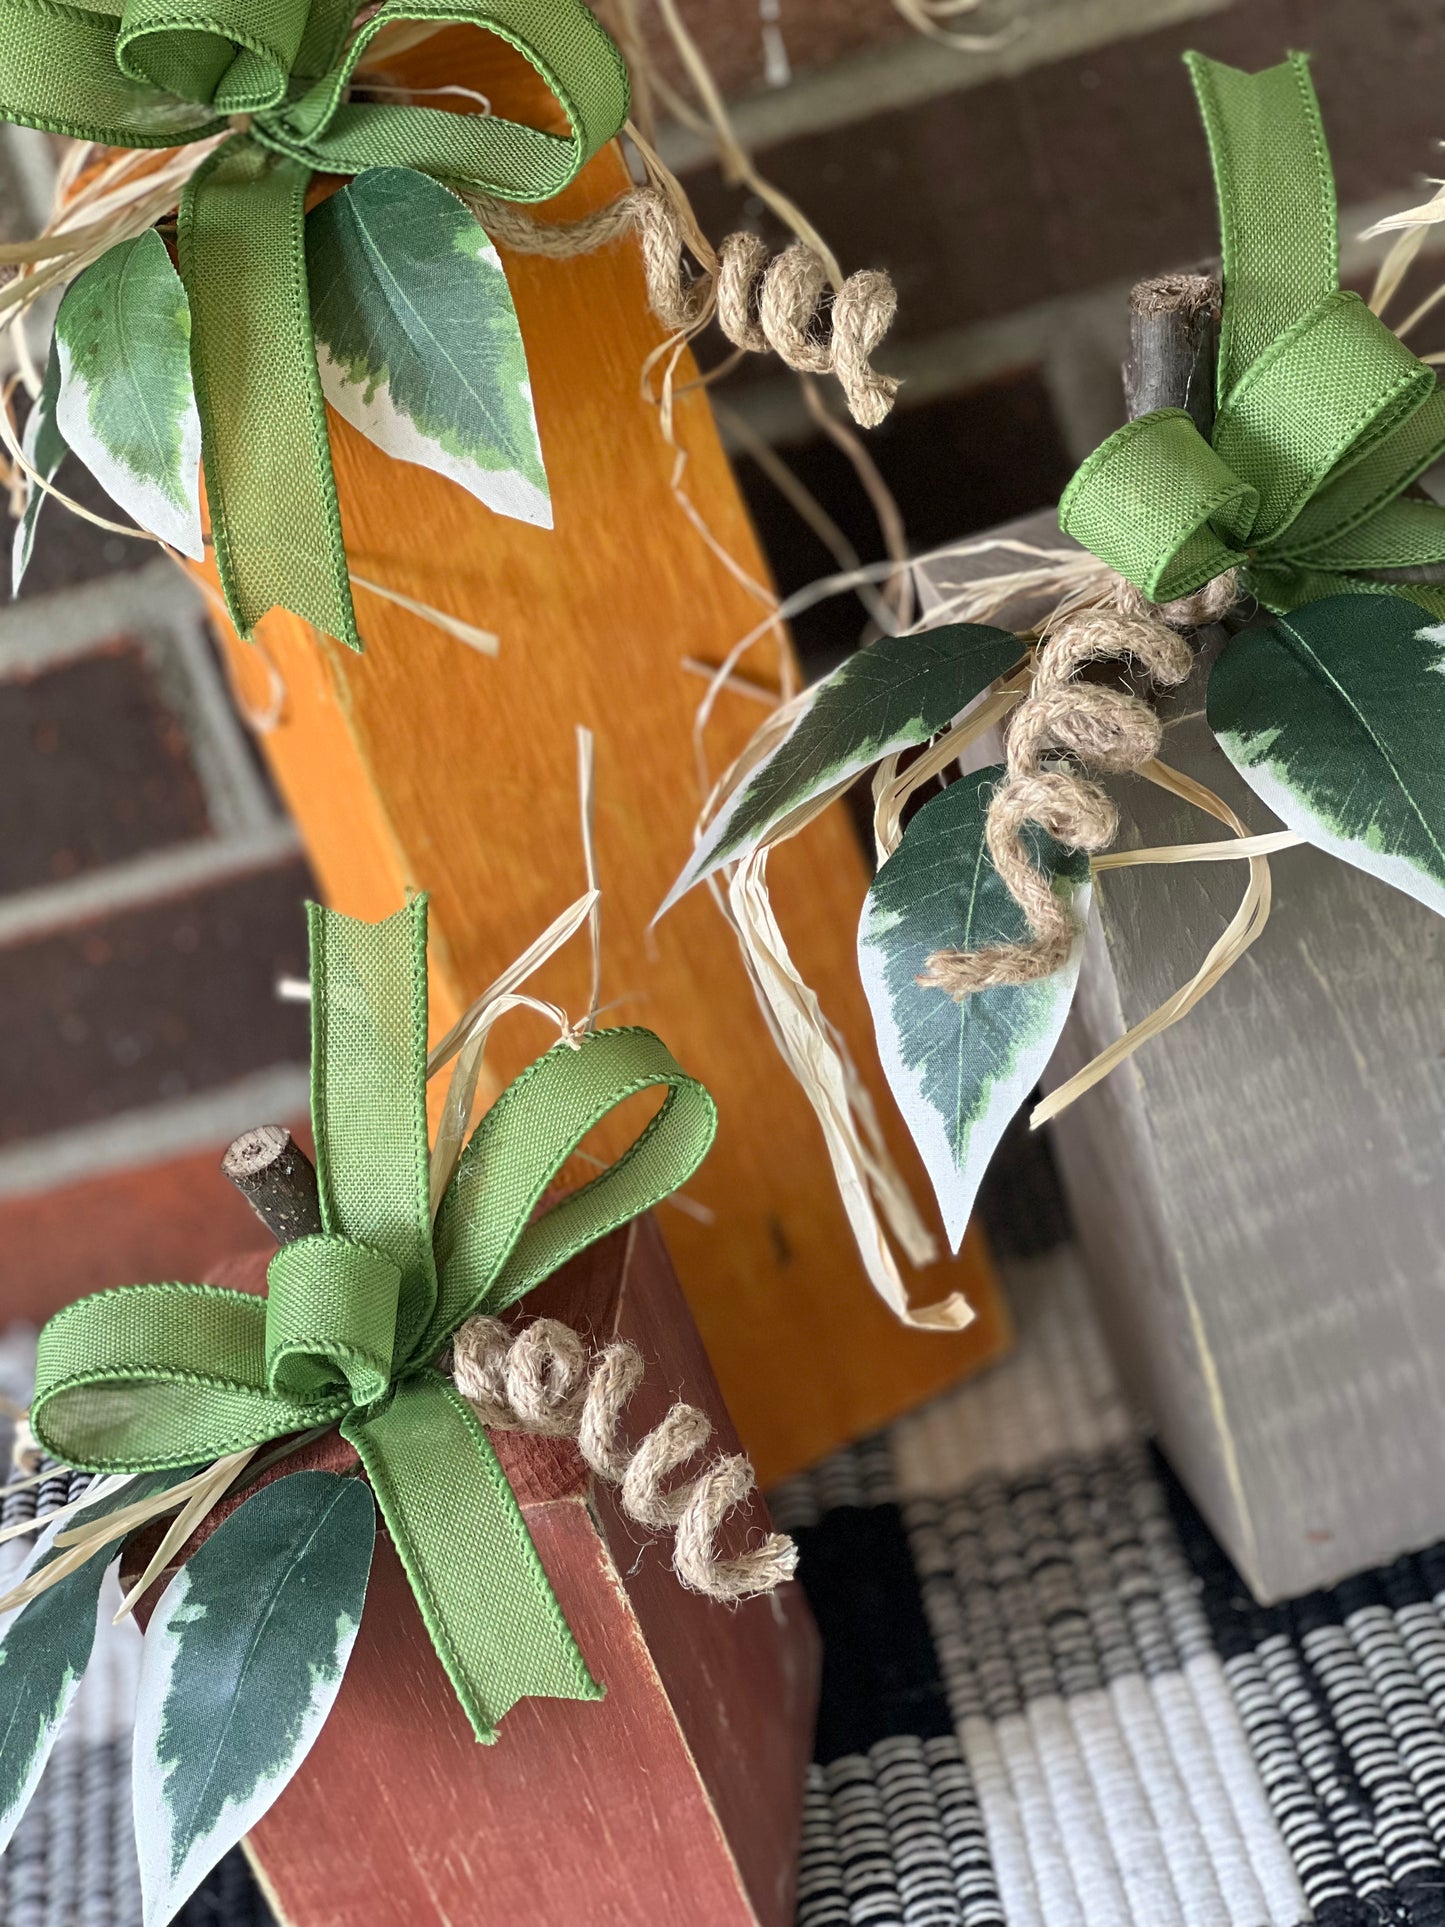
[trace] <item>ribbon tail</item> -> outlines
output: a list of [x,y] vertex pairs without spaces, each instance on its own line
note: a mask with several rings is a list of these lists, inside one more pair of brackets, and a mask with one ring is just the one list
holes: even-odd
[[1220,337],[1217,393],[1226,405],[1239,381],[1272,344],[1339,287],[1335,192],[1332,171],[1306,55],[1292,54],[1285,62],[1257,73],[1245,73],[1196,53],[1185,54],[1209,143],[1219,205],[1225,297]]
[[240,634],[250,636],[257,621],[278,604],[353,648],[361,649],[352,603],[311,321],[304,238],[307,166],[275,156],[248,138],[229,141],[194,175],[183,196],[179,226],[179,265],[191,309],[193,374],[202,432],[204,472],[219,574],[231,618]]
[[354,1412],[340,1428],[361,1459],[413,1590],[427,1630],[479,1741],[493,1743],[498,1722],[518,1699],[530,1696],[593,1700],[603,1697],[567,1625],[497,1457],[470,1407],[437,1373],[428,1371],[404,1379],[383,1411],[369,1415]]

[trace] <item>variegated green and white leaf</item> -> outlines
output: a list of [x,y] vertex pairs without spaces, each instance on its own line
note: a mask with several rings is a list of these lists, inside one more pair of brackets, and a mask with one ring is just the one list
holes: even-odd
[[105,490],[139,525],[195,560],[204,556],[198,489],[202,438],[190,367],[190,312],[185,290],[158,233],[153,230],[112,247],[72,283],[60,305],[55,326],[55,350],[61,376],[56,420],[66,443],[87,465]]
[[146,1927],[163,1927],[217,1862],[276,1800],[308,1754],[335,1700],[360,1623],[374,1542],[376,1512],[370,1489],[360,1480],[315,1470],[284,1476],[254,1493],[209,1537],[167,1588],[147,1630],[138,1697],[134,1762],[134,1801]]
[[804,804],[851,779],[887,755],[923,743],[946,726],[1024,654],[1016,635],[985,625],[952,624],[906,637],[884,637],[861,649],[815,686],[788,735],[757,768],[713,821],[661,907],[660,915],[697,883],[725,863],[747,856],[775,824]]
[[1035,857],[1070,903],[1080,934],[1064,969],[1037,983],[983,989],[956,1003],[945,992],[916,983],[930,954],[943,948],[973,948],[1025,940],[1030,932],[1022,913],[992,865],[983,836],[988,802],[1004,771],[991,766],[957,781],[917,813],[894,854],[881,868],[866,899],[859,936],[860,971],[873,1014],[884,1071],[932,1178],[952,1246],[959,1247],[987,1164],[1010,1118],[1033,1089],[1057,1042],[1076,987],[1090,892],[1087,857],[1063,850],[1040,832],[1032,837]]
[[[47,482],[52,482],[68,450],[56,418],[60,381],[59,356],[52,352],[48,362],[40,393],[29,411],[22,439],[22,451],[34,470]],[[12,596],[18,595],[33,552],[36,527],[46,492],[33,480],[28,483],[26,503],[15,529],[12,548]]]
[[327,400],[350,424],[391,455],[447,475],[498,513],[545,527],[553,521],[523,342],[502,263],[484,231],[463,203],[439,182],[408,168],[369,169],[313,210],[307,221],[307,257],[321,381]]
[[1263,627],[1243,630],[1229,642],[1211,672],[1207,697],[1208,721],[1231,761],[1263,802],[1296,834],[1445,914],[1445,625],[1432,624],[1417,605],[1398,595],[1341,595],[1307,604]]
[[[33,1794],[90,1657],[96,1636],[100,1594],[105,1575],[121,1548],[115,1542],[0,1623],[0,1832],[0,1852],[4,1851]],[[82,1507],[47,1526],[15,1581],[50,1563],[59,1553],[54,1540],[63,1529],[92,1520],[183,1475],[163,1473],[140,1480],[124,1474],[94,1482]]]
[[0,1852],[6,1848],[32,1795],[90,1658],[96,1635],[99,1597],[108,1561],[99,1555],[30,1602],[13,1619],[0,1646]]

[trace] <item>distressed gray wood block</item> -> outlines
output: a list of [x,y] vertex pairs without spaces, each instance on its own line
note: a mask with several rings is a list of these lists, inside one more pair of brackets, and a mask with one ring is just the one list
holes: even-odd
[[[1258,1599],[1267,1602],[1327,1584],[1445,1536],[1445,922],[1414,901],[1328,856],[1302,847],[1271,858],[1275,907],[1262,938],[1189,1016],[1139,1052],[1050,1127],[1096,1295],[1118,1360],[1171,1462]],[[1052,1088],[1188,980],[1233,913],[1247,878],[1244,863],[1138,868],[1100,874],[1077,1001],[1045,1083]],[[1206,663],[1223,638],[1217,631],[1190,683],[1166,703],[1165,761],[1206,783],[1257,832],[1279,827],[1216,747],[1202,715]],[[1122,809],[1121,846],[1208,840],[1224,830],[1140,778],[1108,779]],[[1053,545],[1062,541],[1049,515],[1010,530]]]

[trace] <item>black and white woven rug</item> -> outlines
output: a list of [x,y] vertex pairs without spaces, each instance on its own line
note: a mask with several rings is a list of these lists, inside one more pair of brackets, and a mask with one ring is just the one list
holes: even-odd
[[802,1575],[825,1639],[825,1687],[802,1861],[799,1927],[1283,1927],[1445,1927],[1445,1546],[1275,1609],[1259,1610],[1131,1418],[1106,1359],[1076,1262],[1066,1249],[1012,1268],[1009,1285],[1021,1333],[1017,1355],[993,1372],[776,1493],[776,1515],[803,1543]]
[[[777,1491],[774,1510],[803,1546],[802,1575],[825,1640],[824,1692],[801,1865],[798,1927],[1303,1927],[1445,1927],[1445,1546],[1279,1608],[1257,1609],[1133,1420],[1109,1368],[1074,1256],[1065,1248],[1008,1267],[1020,1345],[1006,1364]],[[0,1865],[0,1919],[9,1927],[140,1927],[126,1772],[135,1634],[105,1634],[105,1661],[87,1680],[33,1807]],[[185,1927],[265,1927],[270,1919],[239,1856],[232,1856],[185,1913]],[[0,1348],[0,1384],[23,1369],[23,1350]]]

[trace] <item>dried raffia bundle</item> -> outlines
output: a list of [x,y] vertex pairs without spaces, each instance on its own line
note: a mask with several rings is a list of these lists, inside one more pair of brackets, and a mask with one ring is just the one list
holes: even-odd
[[[146,1927],[163,1927],[223,1853],[264,1815],[296,1774],[335,1704],[367,1602],[378,1506],[431,1643],[476,1739],[491,1743],[507,1710],[525,1696],[595,1701],[604,1693],[558,1603],[512,1487],[483,1425],[577,1437],[586,1462],[620,1487],[629,1517],[676,1534],[674,1561],[681,1584],[732,1605],[791,1577],[797,1554],[779,1534],[724,1558],[716,1534],[754,1487],[747,1461],[727,1454],[677,1481],[711,1430],[701,1411],[682,1403],[634,1447],[624,1438],[623,1411],[641,1376],[636,1351],[613,1344],[591,1363],[575,1331],[543,1319],[517,1333],[497,1320],[570,1258],[675,1191],[704,1158],[716,1125],[712,1100],[648,1030],[577,1025],[518,988],[530,973],[596,914],[590,889],[427,1055],[426,899],[376,926],[310,907],[315,1173],[281,1130],[252,1133],[232,1147],[226,1166],[282,1241],[268,1268],[266,1296],[190,1283],[102,1291],[63,1310],[40,1333],[31,1427],[41,1447],[64,1465],[100,1475],[79,1497],[36,1522],[44,1536],[0,1611],[14,1612],[1,1647],[8,1715],[0,1734],[0,1844],[23,1813],[90,1654],[101,1582],[128,1536],[168,1515],[172,1520],[131,1585],[123,1610],[162,1584],[147,1630],[134,1758]],[[563,1036],[503,1092],[466,1137],[480,1051],[496,1017],[521,1003],[557,1017]],[[664,1100],[632,1144],[579,1190],[557,1192],[558,1174],[595,1124],[648,1091]],[[428,1071],[455,1064],[448,1122],[429,1153],[425,1096]],[[341,1472],[288,1457],[327,1440]],[[227,1514],[176,1567],[200,1522],[225,1501]],[[220,1678],[231,1714],[218,1736],[212,1712]],[[438,1367],[454,1346],[456,1383]]]
[[[1135,344],[1172,347],[1128,369],[1132,418],[1085,461],[1061,500],[1060,523],[1086,553],[1035,554],[1031,565],[979,580],[933,613],[934,627],[877,641],[767,724],[711,798],[693,854],[668,900],[730,868],[733,915],[751,971],[781,997],[782,972],[766,977],[768,910],[738,908],[768,851],[873,767],[879,871],[863,909],[858,952],[884,1067],[930,1173],[952,1246],[957,1248],[993,1147],[1047,1064],[1074,996],[1094,869],[1141,863],[1245,861],[1250,877],[1237,913],[1189,982],[1032,1113],[1038,1125],[1194,1006],[1257,938],[1270,912],[1269,854],[1310,842],[1445,913],[1445,792],[1437,747],[1445,734],[1445,510],[1410,486],[1445,450],[1445,404],[1434,375],[1338,278],[1336,212],[1327,149],[1304,57],[1252,76],[1188,55],[1213,158],[1223,233],[1223,295],[1209,277],[1169,277],[1136,291]],[[1166,766],[1150,690],[1179,686],[1194,666],[1193,631],[1224,622],[1231,632],[1209,671],[1207,718],[1230,762],[1286,827],[1254,837],[1216,795]],[[902,1303],[878,1213],[900,1220],[868,1170],[860,1128],[846,1145],[821,1097],[842,1056],[819,1017],[810,1048],[787,1053],[823,1120],[874,1284],[914,1324],[948,1320]],[[1112,852],[1118,819],[1106,778],[1137,773],[1214,816],[1232,836],[1173,848]],[[1005,761],[951,781],[903,826],[903,807],[989,728],[1005,722]],[[1016,631],[994,625],[1023,604],[1047,613]]]

